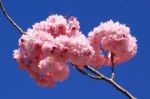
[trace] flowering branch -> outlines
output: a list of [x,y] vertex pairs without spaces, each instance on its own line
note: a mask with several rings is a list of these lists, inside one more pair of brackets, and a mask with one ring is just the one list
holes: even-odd
[[[35,58],[34,60],[28,59],[30,60],[27,60],[27,58],[31,58],[26,56],[27,57],[25,60],[26,63],[22,63],[24,62],[24,58],[23,54],[20,54],[22,50],[17,50],[14,51],[14,58],[18,61],[19,65],[27,69],[34,79],[35,77],[35,79],[39,85],[48,86],[52,86],[53,84],[52,82],[55,80],[51,77],[52,75],[48,72],[43,71],[44,76],[40,76],[40,73],[30,68],[31,67],[35,66],[36,65],[31,65],[34,64],[41,63],[37,66],[41,66],[40,68],[42,68],[45,66],[46,69],[49,69],[49,64],[53,64],[55,66],[51,68],[54,68],[57,72],[57,69],[58,69],[59,73],[56,75],[63,75],[62,78],[57,78],[58,81],[62,81],[67,77],[68,73],[68,68],[65,63],[60,63],[56,57],[56,59],[51,55],[42,60],[39,59],[40,48],[44,46],[41,44],[44,42],[34,42],[34,43],[30,45],[31,42],[25,39],[29,39],[26,37],[22,38],[21,40],[20,38],[20,45],[24,46],[23,44],[25,43],[29,43],[28,46],[28,48],[34,50],[33,53],[27,52],[29,51],[25,52],[29,54],[27,55],[30,56],[30,55]],[[115,82],[114,77],[115,79],[115,73],[114,69],[115,65],[114,60],[114,55],[116,55],[116,53],[111,53],[111,57],[112,69],[111,67],[112,75],[110,79],[95,69],[89,66],[87,66],[81,65],[85,67],[83,68],[89,71],[94,74],[90,74],[86,72],[78,67],[78,64],[76,65],[72,64],[78,71],[84,75],[96,80],[103,80],[115,87],[117,90],[121,92],[125,95],[130,99],[136,99],[134,96],[125,89]],[[7,20],[9,20],[16,29],[22,34],[24,33],[22,29],[10,18],[5,9],[3,5],[2,0],[0,0],[0,7],[3,13]],[[53,40],[54,40],[53,36],[59,36],[57,35],[50,35],[50,33],[46,34],[46,32],[42,32],[42,33],[36,31],[30,30],[29,33],[31,32],[31,33],[35,32],[35,33],[31,35],[34,38],[42,35],[44,38],[42,39],[47,39],[44,41]],[[76,32],[79,28],[78,24],[79,24],[76,19],[72,17],[69,21],[70,27],[68,31],[70,31],[70,34],[67,35],[73,34],[76,29]],[[48,47],[46,45],[45,51],[43,47],[43,49],[44,50],[46,54],[50,51],[52,55],[54,51],[57,50],[56,46],[50,47],[52,46]],[[62,25],[59,25],[60,33],[64,34],[63,30],[64,32],[66,28],[66,27]],[[56,17],[57,20],[57,16],[53,16],[47,20],[55,22],[54,21],[55,17]],[[38,28],[41,29],[39,26],[41,25],[39,24],[37,24],[33,26],[33,28],[38,29]],[[58,17],[62,20],[66,20],[62,22],[65,22],[62,24],[66,24],[67,20],[60,16]],[[68,49],[63,48],[63,53],[61,56],[64,57],[63,55]],[[83,54],[86,55],[86,59],[89,54],[89,49],[88,52]],[[62,66],[61,69],[61,70],[59,70],[61,68],[57,68],[57,64]],[[64,38],[62,39],[60,38],[56,40],[58,40],[58,42],[64,39]],[[66,35],[66,40],[67,38],[70,43],[70,37],[69,39]],[[51,32],[54,32],[54,29],[51,28]],[[83,38],[86,42],[85,37],[84,39],[82,35],[81,38],[82,40]],[[21,61],[19,56],[23,57]],[[34,57],[34,53],[36,55],[37,53],[37,56]],[[114,24],[111,22],[109,22],[109,24]],[[36,66],[36,67],[33,68],[40,69]],[[39,41],[38,40],[37,37],[35,40]],[[74,49],[74,44],[73,47],[72,49]],[[47,49],[49,50],[47,53]],[[50,38],[47,38],[45,37],[49,37]],[[135,42],[134,40],[133,45]],[[27,51],[26,50],[23,50],[23,51]],[[37,33],[38,35],[38,36],[36,35]],[[88,45],[87,43],[86,47]],[[72,51],[73,53],[75,52],[73,51]],[[90,54],[92,52],[91,50]],[[28,66],[27,63],[27,61],[28,62]],[[124,38],[124,33],[123,36]],[[26,40],[27,42],[24,41]],[[133,52],[135,51],[134,49]],[[128,30],[127,28],[126,30]],[[49,29],[48,31],[50,31]],[[52,33],[54,34],[56,33]],[[96,37],[95,35],[94,37]],[[72,37],[71,39],[73,39]],[[49,43],[48,45],[50,45]],[[111,45],[110,43],[109,45]],[[80,62],[76,62],[78,63]],[[97,33],[96,34],[97,36]],[[35,35],[37,36],[34,36]],[[94,39],[95,41],[95,38]],[[77,43],[78,45],[78,42]],[[136,48],[136,45],[135,46]],[[49,63],[50,62],[52,63]],[[54,77],[55,79],[55,76]],[[46,78],[43,78],[44,77]]]
[[10,22],[21,34],[24,33],[22,29],[22,28],[19,27],[14,21],[7,13],[3,5],[2,0],[0,0],[0,7],[2,11],[2,12],[7,20],[11,21]]

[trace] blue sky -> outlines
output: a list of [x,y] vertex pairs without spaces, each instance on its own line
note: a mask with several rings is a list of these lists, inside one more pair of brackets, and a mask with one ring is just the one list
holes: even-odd
[[[150,0],[3,0],[5,6],[10,16],[22,27],[24,31],[31,26],[36,22],[43,20],[52,14],[60,14],[68,17],[71,16],[75,16],[80,22],[81,30],[85,35],[101,22],[106,21],[110,19],[124,23],[131,28],[132,34],[137,38],[138,42],[138,51],[136,56],[131,60],[125,63],[121,64],[116,67],[116,81],[121,85],[127,89],[134,95],[139,99],[150,99],[150,93],[149,95],[150,85],[150,68],[149,64],[150,48],[150,36],[149,32],[150,16]],[[18,40],[21,35],[18,32],[4,17],[0,12],[0,73],[0,99],[128,99],[123,94],[119,92],[113,87],[107,83],[103,81],[96,81],[89,78],[79,73],[72,67],[70,67],[71,72],[69,78],[62,83],[57,83],[56,87],[52,88],[43,88],[38,86],[28,75],[26,71],[19,70],[16,62],[12,58],[12,51],[18,47]],[[104,67],[99,70],[105,74],[105,75],[110,76],[110,67]]]

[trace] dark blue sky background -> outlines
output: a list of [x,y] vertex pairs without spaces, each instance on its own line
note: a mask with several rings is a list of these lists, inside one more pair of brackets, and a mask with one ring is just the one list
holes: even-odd
[[[139,99],[150,99],[150,64],[150,33],[150,0],[3,0],[5,6],[10,16],[25,30],[30,27],[36,22],[43,20],[52,14],[60,14],[68,17],[71,16],[75,16],[80,21],[81,31],[86,34],[101,23],[100,22],[109,20],[110,19],[124,23],[131,28],[132,34],[137,38],[138,42],[138,52],[136,56],[131,60],[116,67],[116,79],[118,83],[130,91],[134,95]],[[96,81],[89,78],[79,73],[72,67],[69,68],[71,69],[69,78],[62,83],[57,83],[56,87],[52,88],[43,88],[38,86],[28,75],[26,71],[19,70],[17,64],[12,58],[12,53],[14,49],[18,48],[18,40],[21,35],[19,33],[4,17],[0,12],[0,99],[127,99],[123,94],[119,92],[113,87],[107,83],[103,81]],[[105,74],[105,75],[110,76],[110,67],[104,67],[99,70]]]

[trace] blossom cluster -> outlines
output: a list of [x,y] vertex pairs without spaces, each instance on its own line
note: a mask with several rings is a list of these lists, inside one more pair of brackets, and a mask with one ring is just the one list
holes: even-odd
[[95,54],[93,60],[93,64],[99,66],[99,63],[96,61],[99,61],[98,57],[99,58],[103,61],[103,65],[107,65],[111,66],[111,55],[113,52],[114,62],[116,64],[118,64],[127,61],[133,57],[136,54],[137,50],[136,38],[132,36],[131,36],[130,32],[130,28],[123,24],[123,25],[118,22],[114,22],[111,20],[104,23],[102,23],[91,32],[89,33],[88,38],[95,52]]
[[127,26],[119,24],[118,22],[115,23],[111,20],[105,23],[102,23],[91,32],[90,32],[88,38],[81,32],[78,20],[74,17],[70,17],[68,20],[64,17],[60,15],[51,15],[46,20],[35,24],[23,34],[19,40],[19,48],[15,50],[13,55],[14,59],[18,62],[20,68],[28,71],[29,75],[41,86],[49,87],[54,86],[57,81],[63,81],[67,78],[69,74],[69,70],[68,63],[71,63],[81,69],[86,65],[94,66],[94,67],[98,68],[105,65],[111,66],[111,62],[110,53],[114,53],[114,61],[116,65],[120,63],[128,60],[132,58],[136,54],[137,48],[136,41],[135,37],[131,36],[129,28]]

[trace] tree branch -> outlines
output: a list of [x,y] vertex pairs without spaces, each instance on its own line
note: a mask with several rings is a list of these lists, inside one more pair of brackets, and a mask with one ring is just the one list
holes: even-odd
[[98,76],[99,76],[103,77],[100,79],[103,80],[109,83],[115,87],[118,91],[120,91],[130,99],[136,99],[134,96],[125,89],[118,84],[112,79],[105,76],[98,71],[93,68],[89,66],[85,66],[85,68]]
[[10,23],[22,34],[24,33],[22,29],[22,28],[19,27],[14,21],[7,13],[2,2],[2,0],[0,0],[0,7],[2,11],[2,12],[7,20],[11,22]]
[[101,77],[102,81],[103,80],[105,76],[101,73],[93,68],[89,66],[85,66],[85,70],[86,69],[100,77]]
[[[109,78],[105,76],[101,73],[93,68],[89,66],[85,66],[85,70],[86,69],[95,74],[96,76],[97,74],[96,80],[99,80],[97,79],[102,80],[103,80],[107,82],[113,86],[119,91],[123,93],[125,95],[130,99],[136,99],[134,96],[121,86],[115,82],[112,78]],[[96,79],[92,77],[87,74],[87,73],[80,69],[78,69],[76,65],[74,65],[80,73],[84,74],[84,75],[89,77],[93,79]],[[72,63],[72,65],[73,65],[73,64]],[[95,76],[94,75],[94,77],[95,77]],[[100,78],[97,78],[98,77]]]
[[79,68],[78,67],[78,66],[72,64],[77,70],[79,72],[84,75],[89,77],[93,79],[100,80],[101,78],[102,77],[98,77],[88,73],[83,70]]

